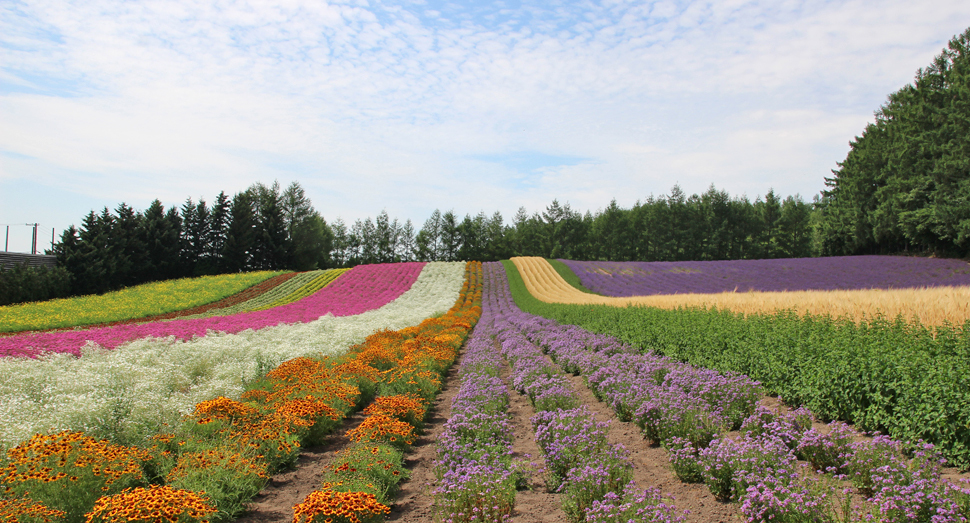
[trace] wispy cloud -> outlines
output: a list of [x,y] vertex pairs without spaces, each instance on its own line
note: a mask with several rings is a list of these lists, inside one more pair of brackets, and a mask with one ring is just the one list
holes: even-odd
[[[533,211],[557,198],[581,209],[604,207],[614,196],[621,204],[668,191],[674,181],[691,193],[711,184],[751,198],[768,190],[811,197],[888,94],[910,81],[970,18],[966,2],[935,2],[932,8],[905,1],[542,2],[354,1],[343,2],[185,1],[13,1],[0,4],[0,152],[0,222],[24,221],[34,209],[63,229],[93,207],[126,201],[140,208],[156,197],[168,203],[240,190],[257,180],[300,181],[326,218],[356,219],[381,211],[420,222],[436,207],[471,213],[500,210],[509,218],[521,204]],[[65,201],[47,203],[43,188],[55,188]]]

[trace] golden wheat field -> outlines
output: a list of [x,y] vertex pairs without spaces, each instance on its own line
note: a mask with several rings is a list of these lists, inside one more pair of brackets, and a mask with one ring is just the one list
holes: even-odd
[[585,293],[569,285],[545,259],[537,257],[515,257],[511,259],[518,269],[530,293],[544,303],[593,304],[620,306],[648,306],[669,309],[681,307],[697,307],[714,308],[748,314],[770,313],[781,310],[792,310],[799,314],[826,315],[836,318],[849,318],[857,322],[883,317],[892,320],[899,316],[907,321],[920,323],[926,326],[961,325],[970,318],[970,286],[917,289],[886,289],[825,291],[756,292],[727,292],[715,294],[686,294],[625,297],[607,297]]

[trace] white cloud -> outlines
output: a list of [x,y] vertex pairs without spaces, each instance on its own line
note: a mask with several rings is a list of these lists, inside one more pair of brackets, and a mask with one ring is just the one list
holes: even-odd
[[[497,8],[461,6],[444,2],[159,1],[137,2],[30,0],[0,7],[0,147],[0,184],[26,178],[77,194],[77,206],[45,210],[61,228],[79,220],[89,202],[106,200],[144,206],[155,196],[168,203],[242,189],[254,181],[299,180],[328,219],[370,217],[382,209],[420,224],[435,207],[462,213],[500,209],[508,220],[520,204],[537,211],[555,197],[586,210],[667,192],[675,180],[688,192],[703,191],[712,182],[734,194],[762,195],[769,187],[810,198],[887,95],[911,80],[962,27],[970,12],[965,2],[937,2],[931,7],[903,1],[572,2]],[[520,152],[588,158],[590,162],[523,172],[468,158]],[[0,209],[0,222],[22,221],[8,207]]]

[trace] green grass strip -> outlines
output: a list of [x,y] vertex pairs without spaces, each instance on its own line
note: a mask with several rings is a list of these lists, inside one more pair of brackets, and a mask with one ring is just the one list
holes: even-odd
[[14,332],[80,326],[125,320],[172,312],[212,303],[242,291],[282,272],[274,271],[257,272],[188,278],[148,283],[100,295],[93,295],[0,307],[0,332]]
[[824,420],[841,419],[867,431],[880,431],[896,439],[912,443],[922,439],[937,446],[953,467],[970,468],[970,321],[962,327],[932,329],[904,322],[879,320],[857,325],[849,321],[784,313],[745,316],[727,311],[700,308],[668,310],[644,307],[546,304],[530,295],[514,263],[503,260],[514,299],[523,311],[616,337],[635,346],[707,368],[745,374],[763,383],[766,390],[779,396],[789,405],[804,405]]
[[555,259],[546,259],[561,277],[569,284],[573,287],[585,293],[596,295],[602,295],[585,287],[577,275],[567,265],[560,261]]

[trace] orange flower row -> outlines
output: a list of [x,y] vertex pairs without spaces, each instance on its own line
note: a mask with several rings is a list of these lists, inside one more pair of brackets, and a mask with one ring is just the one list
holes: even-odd
[[[399,447],[413,444],[416,425],[424,419],[431,398],[439,391],[443,374],[454,361],[461,346],[481,314],[482,268],[479,262],[470,262],[466,267],[466,279],[455,306],[441,317],[427,319],[418,325],[395,331],[384,330],[367,337],[364,342],[351,348],[349,354],[357,355],[354,361],[379,371],[378,390],[384,393],[363,411],[369,416],[356,428],[346,432],[348,438],[357,443],[391,443]],[[378,503],[375,495],[363,492],[342,492],[349,487],[338,481],[324,483],[321,490],[311,493],[303,502],[294,507],[294,523],[360,523],[365,519],[376,518],[390,509]],[[346,452],[364,453],[368,448],[373,457],[366,461],[340,455],[332,471],[337,478],[347,474],[361,478],[378,477],[380,468],[397,477],[400,463],[391,463],[380,457],[380,447],[352,446]],[[363,470],[351,469],[351,462],[360,463]],[[365,489],[378,490],[374,484],[367,484]]]
[[374,402],[362,411],[364,415],[383,414],[404,421],[410,421],[412,419],[424,419],[426,412],[426,407],[423,402],[421,397],[414,394],[406,394],[402,395],[385,396],[376,398]]
[[[343,492],[335,491],[330,488],[335,485],[325,485],[322,490],[313,492],[307,496],[303,502],[294,506],[294,523],[313,522],[338,523],[338,522],[361,523],[363,517],[365,521],[375,516],[381,516],[390,512],[390,508],[378,502],[373,494],[357,492]],[[322,516],[323,519],[316,519]]]
[[0,468],[0,483],[11,484],[35,481],[49,482],[62,480],[77,481],[77,476],[67,474],[62,470],[55,471],[55,467],[62,469],[70,466],[77,475],[84,472],[103,477],[103,487],[107,487],[119,478],[128,475],[142,477],[141,462],[150,459],[150,453],[137,448],[111,444],[105,441],[95,439],[80,432],[63,431],[55,434],[36,434],[29,440],[7,451],[7,466]]
[[183,516],[204,523],[208,521],[207,517],[218,510],[207,504],[199,494],[166,486],[153,485],[147,489],[140,487],[125,490],[117,494],[100,498],[86,518],[85,523],[152,523],[177,522]]
[[54,519],[62,518],[66,513],[62,511],[48,508],[43,505],[27,499],[12,499],[8,500],[0,499],[0,521],[7,523],[17,523],[25,518],[29,518],[34,521],[39,521],[50,522]]
[[266,463],[246,457],[237,452],[233,452],[223,449],[209,449],[199,452],[191,452],[180,455],[176,464],[165,477],[166,481],[170,483],[186,476],[191,472],[203,470],[216,465],[221,468],[234,470],[239,475],[252,475],[264,478],[268,477]]
[[384,414],[378,413],[370,416],[355,429],[347,431],[346,435],[352,442],[364,442],[368,443],[387,442],[397,446],[414,444],[414,427],[409,423],[392,418]]

